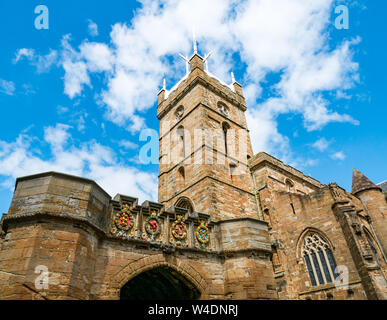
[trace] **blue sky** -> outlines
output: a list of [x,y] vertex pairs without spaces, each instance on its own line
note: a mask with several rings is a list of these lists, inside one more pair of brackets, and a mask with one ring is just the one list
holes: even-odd
[[[292,165],[324,183],[335,182],[350,191],[353,167],[359,169],[375,183],[387,180],[385,161],[387,153],[385,93],[387,88],[385,53],[387,47],[385,14],[387,6],[383,1],[357,1],[303,0],[219,1],[91,1],[3,1],[1,5],[0,98],[0,213],[8,210],[16,177],[49,170],[61,171],[94,179],[113,196],[118,192],[148,200],[157,200],[157,164],[140,164],[138,153],[144,142],[139,141],[139,133],[146,128],[159,129],[156,114],[156,98],[164,77],[169,89],[184,75],[185,67],[177,53],[192,54],[191,33],[195,29],[201,55],[213,50],[209,63],[210,72],[230,84],[230,71],[234,71],[236,79],[243,85],[248,104],[247,116],[254,152],[265,151]],[[43,3],[49,10],[49,30],[36,30],[34,7]],[[336,29],[334,23],[336,16],[334,8],[343,3],[349,8],[349,30]]]

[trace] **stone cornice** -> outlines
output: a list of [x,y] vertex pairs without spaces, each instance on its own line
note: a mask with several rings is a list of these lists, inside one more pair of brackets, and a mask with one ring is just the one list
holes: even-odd
[[46,211],[40,211],[32,213],[18,213],[10,215],[6,215],[2,220],[2,226],[3,230],[7,228],[9,224],[16,223],[24,221],[29,222],[36,222],[36,220],[45,219],[49,219],[61,221],[69,221],[75,223],[80,223],[85,225],[83,226],[90,228],[94,231],[101,236],[106,236],[106,231],[91,221],[87,218],[67,213],[68,214],[59,214]]

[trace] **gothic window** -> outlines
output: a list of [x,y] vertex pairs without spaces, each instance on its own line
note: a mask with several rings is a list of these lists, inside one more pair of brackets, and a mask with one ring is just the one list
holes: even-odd
[[335,273],[336,266],[331,249],[329,246],[328,242],[323,239],[320,235],[314,232],[310,232],[305,236],[302,248],[302,255],[305,261],[306,266],[312,286],[322,285],[333,282],[337,277],[339,275]]
[[180,198],[178,198],[180,199],[176,202],[175,207],[184,208],[184,209],[188,209],[189,214],[190,214],[194,211],[193,206],[189,199],[184,197]]
[[228,155],[228,148],[227,135],[227,131],[230,129],[230,125],[228,123],[224,122],[222,125],[223,136],[224,140],[225,154]]
[[222,103],[218,103],[218,105],[217,106],[219,111],[223,114],[227,116],[228,116],[229,112],[228,113],[228,108]]
[[175,114],[176,120],[180,120],[182,117],[184,113],[184,108],[183,106],[179,106],[176,111]]

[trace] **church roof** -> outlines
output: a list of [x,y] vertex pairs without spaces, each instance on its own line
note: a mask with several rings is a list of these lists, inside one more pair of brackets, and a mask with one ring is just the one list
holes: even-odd
[[352,194],[355,194],[361,191],[367,190],[370,189],[381,189],[371,181],[358,170],[354,169],[353,173],[352,186]]

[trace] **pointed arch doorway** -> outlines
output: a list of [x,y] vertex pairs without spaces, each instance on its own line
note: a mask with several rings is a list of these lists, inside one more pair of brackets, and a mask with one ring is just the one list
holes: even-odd
[[186,279],[186,278],[170,267],[165,266],[161,267],[157,267],[140,274],[128,281],[120,290],[120,299],[123,300],[195,300],[200,298],[200,293],[193,284]]

